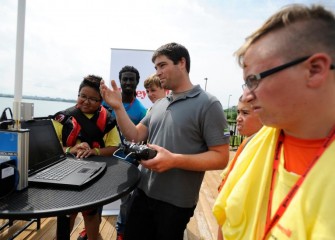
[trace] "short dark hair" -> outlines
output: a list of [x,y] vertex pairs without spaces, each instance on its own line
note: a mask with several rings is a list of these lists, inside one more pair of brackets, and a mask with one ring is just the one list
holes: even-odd
[[164,55],[171,60],[172,60],[175,65],[183,58],[185,58],[186,64],[186,69],[189,74],[190,70],[190,56],[188,51],[183,45],[173,42],[164,45],[158,48],[154,53],[152,57],[152,62],[154,62],[157,57],[161,55]]
[[82,88],[87,86],[92,88],[98,92],[101,98],[100,89],[100,83],[102,79],[102,77],[95,75],[89,75],[85,77],[84,78],[79,87],[79,92],[80,92]]
[[136,80],[138,85],[140,79],[140,75],[139,72],[135,67],[126,65],[127,66],[125,66],[120,70],[119,75],[119,79],[121,82],[122,73],[127,72],[132,72],[136,74]]

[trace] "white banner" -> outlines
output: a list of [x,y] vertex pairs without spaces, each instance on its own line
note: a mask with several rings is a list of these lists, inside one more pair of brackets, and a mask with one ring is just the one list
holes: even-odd
[[[115,80],[119,88],[120,88],[119,72],[123,67],[127,65],[135,67],[139,72],[140,76],[140,80],[137,89],[137,97],[147,109],[152,106],[152,104],[146,93],[144,86],[144,80],[152,74],[156,72],[153,64],[151,60],[154,50],[123,49],[111,48],[111,59],[110,76],[110,80]],[[122,201],[118,200],[104,206],[102,215],[118,215],[121,202]]]

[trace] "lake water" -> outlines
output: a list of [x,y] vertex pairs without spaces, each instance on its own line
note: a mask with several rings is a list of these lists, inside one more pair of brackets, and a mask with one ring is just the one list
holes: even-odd
[[[34,105],[34,112],[33,117],[43,117],[54,114],[59,111],[63,110],[75,105],[75,103],[64,102],[50,101],[39,100],[27,99],[22,99],[21,102],[28,103],[33,103]],[[11,108],[12,112],[13,110],[13,104],[14,98],[0,97],[0,115],[2,114],[3,110],[7,107]],[[9,116],[7,115],[7,117],[11,117]],[[8,111],[7,114],[9,113]]]

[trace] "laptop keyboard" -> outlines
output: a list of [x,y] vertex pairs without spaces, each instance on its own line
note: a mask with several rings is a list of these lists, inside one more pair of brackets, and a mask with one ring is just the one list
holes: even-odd
[[36,175],[36,178],[40,179],[49,180],[61,180],[68,175],[80,167],[88,163],[87,161],[83,161],[73,160],[68,159],[68,160],[62,162],[57,165],[57,166],[50,169],[44,171]]

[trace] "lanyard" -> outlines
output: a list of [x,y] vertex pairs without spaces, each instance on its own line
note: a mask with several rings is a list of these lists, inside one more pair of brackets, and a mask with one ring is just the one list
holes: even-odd
[[272,200],[273,198],[275,182],[276,176],[278,172],[278,168],[280,160],[280,151],[283,144],[284,138],[285,137],[283,131],[281,131],[277,144],[273,166],[272,176],[269,197],[267,215],[265,232],[262,239],[264,240],[267,236],[272,228],[277,223],[284,213],[297,191],[300,187],[304,181],[307,175],[314,166],[326,149],[335,139],[335,128],[334,126],[328,135],[323,144],[319,149],[316,154],[314,158],[308,167],[305,171],[300,177],[280,204],[276,212],[272,218],[271,217]]

